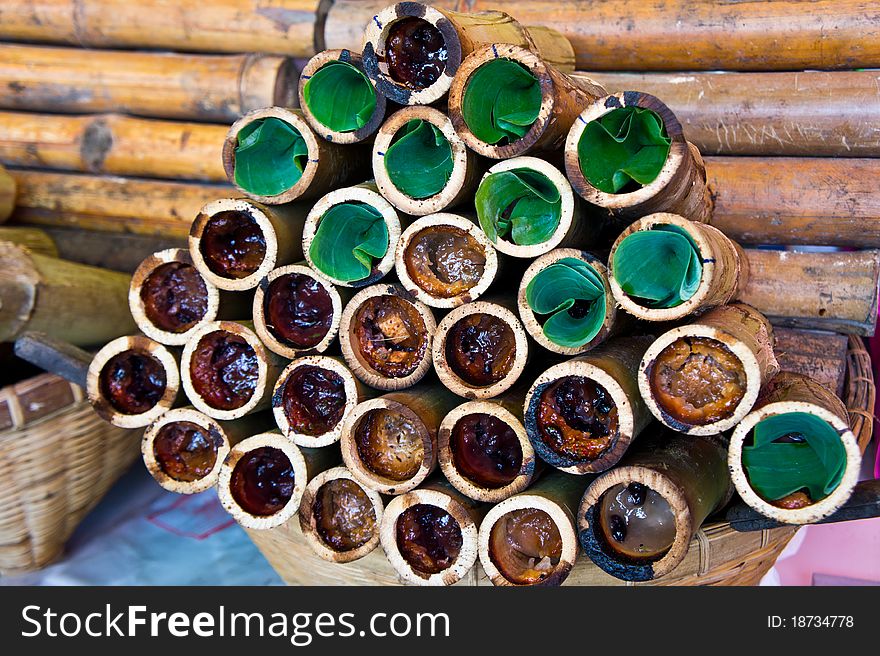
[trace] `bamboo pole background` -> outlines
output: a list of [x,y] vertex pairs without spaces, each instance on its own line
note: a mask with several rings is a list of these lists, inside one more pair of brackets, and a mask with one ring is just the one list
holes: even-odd
[[55,243],[50,235],[46,232],[38,228],[20,227],[9,227],[0,225],[0,242],[10,242],[26,248],[31,252],[53,257],[58,257],[58,250]]
[[16,198],[16,183],[14,179],[4,167],[0,164],[0,224],[4,223],[9,217],[13,211]]

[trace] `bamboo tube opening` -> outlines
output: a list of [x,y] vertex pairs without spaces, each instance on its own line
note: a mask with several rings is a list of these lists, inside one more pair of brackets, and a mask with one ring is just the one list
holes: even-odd
[[216,483],[221,466],[230,450],[230,441],[223,429],[215,420],[192,408],[176,408],[168,411],[147,427],[142,440],[141,451],[146,468],[152,476],[164,489],[181,494],[194,494],[210,488]]
[[308,480],[308,467],[301,451],[288,439],[276,433],[262,433],[246,439],[232,447],[220,470],[217,486],[219,501],[239,524],[249,529],[264,530],[282,525],[297,513]]
[[455,214],[437,213],[417,219],[401,235],[395,255],[395,270],[402,286],[419,301],[436,308],[453,308],[473,301],[481,296],[493,282],[498,272],[499,263],[496,251],[485,235],[473,221]]
[[526,489],[534,477],[536,464],[534,451],[520,419],[500,404],[486,401],[471,401],[456,407],[445,416],[438,431],[439,464],[445,476],[458,491],[475,500],[496,503]]
[[175,248],[157,252],[147,257],[133,273],[128,295],[129,307],[139,329],[150,338],[167,345],[183,345],[198,326],[216,319],[219,307],[219,292],[213,284],[205,280],[196,268],[187,250]]
[[180,374],[176,360],[169,350],[157,342],[142,336],[124,336],[109,342],[95,354],[88,368],[86,390],[89,401],[96,412],[102,419],[121,428],[140,428],[148,425],[172,407],[176,399],[180,384]]
[[272,270],[257,286],[253,302],[253,317],[255,331],[268,349],[284,357],[292,359],[304,352],[322,353],[327,350],[335,338],[338,331],[342,309],[342,299],[335,287],[308,267],[301,265],[288,265]]
[[381,542],[389,562],[406,582],[419,585],[452,585],[460,580],[471,570],[478,556],[477,543],[478,529],[470,509],[450,493],[434,489],[419,489],[394,498],[385,509],[380,530]]
[[476,301],[458,307],[449,312],[438,325],[431,350],[435,370],[442,383],[454,393],[469,399],[482,399],[494,397],[510,389],[525,369],[528,357],[528,343],[526,333],[519,320],[511,310],[492,302]]
[[299,446],[312,448],[327,446],[339,441],[346,419],[358,404],[360,396],[357,383],[350,370],[337,359],[325,356],[306,356],[293,361],[282,372],[275,385],[272,398],[273,412],[276,423],[283,434]]
[[308,544],[319,557],[329,562],[346,563],[358,560],[374,550],[379,544],[379,530],[382,520],[384,505],[379,493],[362,486],[345,467],[336,467],[325,471],[310,480],[303,494],[299,512],[300,527]]
[[[580,115],[572,125],[565,143],[565,164],[567,175],[575,191],[589,203],[606,209],[614,216],[633,219],[657,212],[673,212],[693,221],[707,222],[711,215],[712,203],[706,182],[705,167],[698,150],[685,140],[680,122],[671,110],[657,98],[648,94],[634,91],[626,91],[596,99]],[[660,118],[670,143],[669,150],[662,167],[653,180],[642,186],[633,181],[616,193],[603,192],[587,179],[582,168],[579,151],[587,126],[614,111],[631,107],[651,111]]]
[[[748,278],[748,259],[741,247],[712,226],[691,221],[674,214],[664,213],[655,213],[638,220],[624,230],[613,244],[609,258],[611,291],[617,303],[630,314],[647,321],[674,321],[708,308],[730,302],[746,286]],[[691,295],[672,307],[656,307],[649,302],[625,291],[620,284],[615,256],[626,239],[632,235],[657,231],[664,233],[668,230],[671,225],[680,235],[684,232],[694,248],[700,265],[699,282]],[[646,244],[633,253],[650,262],[654,254],[661,251],[660,247],[652,249]],[[670,265],[658,258],[654,263],[659,267]]]
[[[317,134],[327,141],[340,144],[350,144],[363,141],[373,135],[382,123],[386,109],[386,97],[378,92],[365,74],[361,56],[346,49],[334,49],[320,52],[312,57],[305,65],[299,78],[298,94],[300,107],[309,124]],[[316,103],[316,99],[341,85],[358,89],[361,93],[352,95],[349,99],[350,104],[342,108],[335,106],[335,97],[333,107],[324,107]]]
[[[538,258],[527,268],[520,284],[517,296],[517,304],[521,320],[527,332],[539,345],[555,353],[566,355],[576,355],[589,351],[607,340],[614,332],[617,320],[617,303],[612,295],[608,271],[602,262],[588,252],[571,248],[553,249]],[[595,275],[593,282],[601,283],[602,295],[589,300],[586,287],[578,291],[567,285],[560,287],[561,282],[567,279],[555,277],[550,267],[566,267],[561,272],[567,274],[578,265],[569,260],[576,260],[586,264]],[[549,312],[537,312],[531,303],[545,303],[542,299],[557,295],[559,290],[571,294],[562,306],[556,306]],[[575,321],[584,327],[577,337],[569,333]],[[553,317],[564,312],[562,323],[555,319],[548,324]],[[549,305],[536,305],[543,309],[549,309]],[[562,325],[554,329],[553,323]]]
[[[861,461],[860,447],[850,427],[846,409],[837,397],[814,380],[797,374],[782,372],[769,383],[756,407],[736,427],[731,437],[728,454],[728,465],[734,485],[742,500],[762,514],[783,523],[790,524],[814,523],[832,514],[846,502],[858,480]],[[780,437],[772,440],[771,445],[800,444],[812,446],[813,441],[828,445],[829,440],[840,441],[833,447],[843,455],[843,468],[830,482],[833,487],[826,486],[821,497],[814,498],[807,486],[775,499],[764,496],[756,489],[750,476],[750,468],[744,461],[744,452],[755,448],[755,429],[764,422],[777,418],[784,420],[802,414],[819,419],[819,426],[811,426],[811,434],[784,430]],[[755,466],[760,466],[760,456],[756,453]],[[829,454],[832,450],[831,445],[824,447]]]
[[[372,165],[373,175],[380,193],[396,207],[409,215],[420,216],[434,213],[466,201],[476,185],[480,171],[476,156],[468,150],[447,115],[435,108],[417,105],[405,107],[391,115],[378,130],[372,152]],[[413,161],[413,152],[427,159],[431,170],[442,171],[442,175],[432,172],[431,176],[414,174],[414,168],[419,162]]]
[[[490,168],[483,177],[477,190],[476,203],[478,219],[481,228],[498,251],[510,256],[520,258],[535,258],[560,246],[590,243],[595,230],[583,221],[570,184],[561,171],[545,161],[534,157],[517,157],[500,162]],[[521,217],[524,230],[532,228],[522,242],[517,244],[516,226],[510,218],[522,201],[540,197],[536,194],[505,196],[499,201],[493,188],[500,174],[511,172],[518,174],[522,171],[534,178],[531,182],[556,191],[559,197],[558,206],[554,203],[548,204],[547,211],[559,218],[552,229],[547,225],[540,230],[541,241],[535,241],[535,229],[531,222],[536,218],[526,214]],[[511,195],[510,188],[503,190]]]
[[[302,235],[302,250],[309,265],[315,270],[333,283],[345,287],[363,287],[378,281],[394,267],[394,253],[402,230],[400,219],[394,207],[375,190],[375,186],[369,183],[364,185],[338,189],[327,194],[317,201],[307,216]],[[320,234],[321,227],[332,211],[343,212],[356,212],[362,209],[368,211],[374,222],[384,221],[387,240],[384,252],[380,255],[372,255],[372,261],[368,272],[363,272],[362,277],[354,279],[340,279],[339,272],[330,269],[320,243],[322,239],[327,240],[333,236]]]
[[409,295],[401,286],[380,284],[360,290],[345,307],[340,322],[340,344],[343,356],[354,374],[367,385],[382,390],[404,389],[413,385],[423,378],[431,368],[431,342],[437,326],[430,308]]

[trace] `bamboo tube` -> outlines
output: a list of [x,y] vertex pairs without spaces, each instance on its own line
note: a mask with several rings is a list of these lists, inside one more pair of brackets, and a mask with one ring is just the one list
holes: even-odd
[[337,336],[343,307],[343,299],[336,287],[308,267],[300,264],[291,264],[274,269],[257,285],[253,301],[253,318],[256,332],[267,348],[284,357],[292,359],[304,353],[324,353],[330,346]]
[[442,212],[418,218],[404,230],[398,242],[395,254],[395,271],[402,287],[421,302],[431,307],[447,309],[454,308],[473,301],[480,297],[495,280],[499,269],[499,259],[496,250],[483,232],[472,219],[456,214]]
[[826,387],[840,397],[844,394],[847,364],[848,336],[829,332],[809,331],[774,327],[774,351],[782,372],[791,372],[805,375]]
[[528,359],[528,343],[526,333],[516,314],[506,305],[512,305],[510,301],[499,299],[478,301],[459,306],[448,313],[437,326],[432,347],[432,357],[436,373],[443,385],[456,394],[469,399],[486,399],[498,396],[512,387],[525,369]]
[[[706,181],[706,169],[698,149],[686,140],[679,120],[667,106],[656,97],[637,91],[625,91],[597,99],[583,111],[572,125],[565,142],[565,165],[567,174],[575,191],[589,203],[602,208],[616,219],[636,219],[649,214],[660,212],[674,213],[696,222],[709,222],[712,212],[712,199]],[[653,111],[661,118],[667,135],[672,141],[664,166],[653,181],[633,191],[621,193],[606,193],[593,186],[582,173],[577,147],[588,124],[621,107],[637,107]]]
[[655,340],[644,354],[638,372],[638,386],[645,403],[655,417],[673,430],[690,435],[714,435],[733,428],[752,409],[761,388],[780,370],[773,349],[773,330],[768,320],[753,307],[739,303],[714,308],[688,324],[668,331]]
[[629,89],[638,89],[663,99],[679,118],[688,137],[704,154],[764,156],[880,157],[880,134],[870,128],[880,122],[876,71],[801,71],[796,72],[746,73],[723,72],[625,73],[600,72],[574,73],[574,77],[586,75],[613,92]]
[[420,485],[437,466],[437,431],[444,416],[458,401],[438,384],[423,384],[410,390],[392,392],[379,397],[360,402],[345,419],[340,440],[343,461],[357,481],[367,488],[386,494],[402,494]]
[[35,228],[21,227],[5,227],[0,224],[0,242],[5,242],[15,244],[26,249],[30,252],[49,257],[59,257],[58,250],[55,242],[49,234],[43,230]]
[[0,224],[4,223],[12,213],[16,202],[16,181],[2,165],[0,165]]
[[[557,586],[564,582],[575,565],[578,549],[578,541],[575,518],[587,482],[584,478],[560,472],[553,472],[544,476],[527,490],[505,500],[491,508],[480,525],[478,539],[480,564],[494,586],[521,586],[526,585]],[[529,559],[520,549],[525,544],[536,550]]]
[[301,260],[303,255],[298,237],[304,225],[306,207],[302,204],[293,204],[282,207],[268,207],[246,199],[225,198],[212,201],[202,207],[192,224],[189,235],[189,250],[194,265],[206,280],[220,289],[231,291],[242,291],[254,288],[277,266]]
[[193,218],[206,203],[233,192],[231,187],[224,185],[187,183],[18,169],[10,171],[18,186],[14,223],[58,227],[71,227],[80,229],[170,237],[187,237]]
[[382,497],[376,492],[360,485],[346,467],[334,467],[319,474],[310,480],[303,494],[299,511],[300,528],[307,543],[322,560],[341,564],[355,561],[372,552],[379,544],[379,533],[384,507]]
[[0,99],[0,107],[13,110],[73,113],[97,113],[116,112],[149,117],[230,123],[246,112],[271,105],[292,106],[296,104],[296,82],[298,71],[292,59],[258,54],[228,56],[94,50],[23,45],[0,44],[0,86],[7,90]]
[[399,284],[379,284],[362,289],[348,302],[341,316],[339,336],[342,355],[354,375],[369,386],[383,390],[395,390],[410,387],[422,379],[431,368],[431,342],[437,327],[431,308],[411,297]]
[[[222,150],[222,160],[227,179],[249,198],[268,205],[276,205],[288,203],[297,199],[313,199],[350,181],[366,168],[365,157],[366,151],[358,147],[345,149],[340,145],[317,138],[300,110],[280,107],[269,107],[251,111],[235,122],[228,131]],[[238,135],[241,130],[255,121],[267,118],[276,118],[290,125],[302,136],[307,148],[307,162],[301,176],[295,184],[279,194],[268,196],[251,193],[236,183],[235,172],[235,152],[238,145]]]
[[[364,67],[379,92],[400,105],[428,105],[442,99],[450,89],[453,78],[469,55],[483,45],[494,43],[507,43],[534,49],[541,57],[565,70],[572,71],[574,55],[568,42],[554,31],[539,28],[533,32],[503,12],[460,13],[430,6],[426,3],[406,2],[384,7],[365,23],[363,58]],[[418,53],[407,52],[405,45],[400,53],[394,44],[413,31],[420,33]],[[390,63],[399,59],[399,64]]]
[[339,441],[346,420],[354,410],[358,403],[372,396],[371,392],[358,382],[351,372],[339,358],[317,355],[299,357],[286,366],[275,384],[272,397],[273,416],[280,431],[299,446],[313,448],[328,446]]
[[[724,440],[719,436],[686,436],[664,433],[666,429],[653,431],[618,466],[602,475],[587,488],[577,513],[580,544],[588,557],[607,573],[626,581],[646,581],[659,578],[671,572],[684,559],[692,539],[706,517],[726,505],[733,490],[726,467]],[[634,535],[645,543],[637,545],[625,542]],[[644,507],[642,513],[629,513],[624,509]],[[625,512],[626,520],[619,514],[614,511]],[[639,519],[653,520],[653,525]]]
[[98,344],[134,331],[135,325],[128,311],[126,300],[128,277],[123,274],[78,264],[31,252],[20,246],[7,242],[0,242],[0,300],[0,341],[12,341],[24,331],[40,332],[77,345]]
[[675,321],[715,306],[726,304],[736,297],[746,286],[749,276],[748,259],[740,246],[726,237],[720,230],[709,225],[693,222],[675,214],[655,213],[637,220],[622,232],[611,247],[609,266],[613,269],[614,257],[622,241],[636,232],[653,230],[658,226],[675,226],[685,231],[696,246],[701,260],[701,275],[699,285],[691,297],[673,307],[657,308],[641,303],[623,290],[614,275],[609,276],[610,287],[615,300],[621,308],[636,317],[648,321]]
[[438,482],[396,497],[385,508],[380,529],[380,541],[387,557],[395,571],[405,582],[418,585],[449,586],[459,581],[471,570],[478,557],[478,526],[484,511],[473,501],[462,495],[447,484]]
[[74,5],[64,0],[40,0],[39,4],[26,0],[7,0],[4,4],[4,17],[0,37],[6,40],[39,41],[101,47],[149,48],[187,51],[240,52],[256,51],[307,57],[314,53],[315,23],[322,18],[324,11],[317,0],[284,0],[267,4],[259,0],[213,0],[207,12],[205,3],[194,0],[176,0],[172,12],[162,0],[151,0],[121,5],[113,0],[84,0]]
[[[520,318],[527,332],[542,347],[554,353],[571,356],[586,352],[600,345],[619,330],[626,320],[623,315],[618,316],[618,307],[611,292],[609,272],[601,261],[588,252],[572,248],[559,248],[545,253],[531,263],[522,278],[517,295],[517,305]],[[542,271],[551,265],[568,258],[578,259],[589,264],[601,279],[605,292],[603,301],[605,305],[604,321],[595,336],[581,346],[562,346],[551,340],[544,332],[543,323],[529,305],[527,298],[527,288],[531,281]]]
[[[355,186],[337,189],[326,194],[313,205],[307,216],[302,233],[302,250],[309,265],[334,284],[344,287],[362,287],[374,284],[393,269],[395,250],[402,231],[401,220],[394,208],[386,199],[379,194],[374,183],[368,182]],[[326,213],[333,207],[345,203],[363,203],[381,213],[388,231],[389,243],[385,254],[372,268],[371,273],[364,279],[352,282],[338,279],[317,267],[311,256],[310,250],[321,221]]]
[[[405,107],[392,114],[379,128],[372,150],[372,172],[379,192],[398,209],[409,215],[422,216],[439,212],[471,201],[483,169],[477,155],[467,148],[447,115],[436,108],[419,105]],[[426,198],[412,198],[398,188],[388,171],[385,162],[385,155],[401,129],[416,120],[427,122],[437,128],[448,143],[452,154],[452,172],[444,187],[437,193]]]
[[461,493],[478,501],[496,503],[525,490],[532,482],[538,471],[535,454],[522,422],[523,391],[490,401],[469,401],[455,407],[443,418],[438,431],[438,458],[441,470],[451,484]]
[[[833,393],[816,381],[806,376],[787,372],[779,374],[768,383],[755,407],[733,431],[728,452],[728,466],[736,489],[743,501],[763,515],[787,524],[799,524],[814,523],[834,513],[848,500],[858,480],[861,461],[861,450],[850,427],[846,407]],[[801,492],[773,501],[763,498],[752,486],[742,460],[744,446],[752,440],[752,431],[759,422],[770,417],[787,413],[806,413],[817,417],[828,423],[838,435],[846,454],[846,464],[837,486],[825,498],[814,500]]]
[[220,146],[227,130],[226,126],[143,119],[118,115],[72,116],[10,112],[0,112],[0,160],[12,166],[37,167],[105,174],[215,181],[225,181],[226,177],[220,162]]
[[222,464],[217,481],[217,492],[220,502],[230,515],[243,527],[256,530],[266,530],[286,524],[299,510],[303,494],[309,480],[338,463],[338,453],[331,449],[302,449],[276,432],[265,432],[248,437],[232,447],[228,456]]
[[180,373],[175,356],[164,346],[146,337],[136,335],[120,337],[111,341],[97,352],[88,367],[86,389],[88,399],[97,414],[106,421],[121,428],[140,428],[148,425],[174,406],[180,386]]
[[180,368],[184,391],[195,408],[214,419],[223,420],[236,419],[270,406],[273,387],[284,365],[283,359],[271,352],[267,351],[254,332],[246,324],[227,321],[216,321],[199,326],[193,333],[183,350]]
[[308,80],[326,65],[336,62],[344,62],[365,73],[361,56],[346,49],[335,49],[318,52],[304,65],[299,79],[298,90],[299,105],[305,118],[315,133],[327,141],[339,144],[351,144],[369,140],[383,123],[386,111],[386,97],[374,90],[375,100],[375,107],[369,119],[364,126],[356,130],[343,132],[333,129],[320,121],[312,111],[304,96],[304,88]]
[[567,473],[580,475],[605,471],[616,464],[650,421],[650,415],[639,393],[637,378],[639,362],[651,342],[650,337],[630,337],[609,341],[585,355],[556,364],[541,374],[532,384],[525,398],[524,413],[526,431],[536,453],[550,465]]

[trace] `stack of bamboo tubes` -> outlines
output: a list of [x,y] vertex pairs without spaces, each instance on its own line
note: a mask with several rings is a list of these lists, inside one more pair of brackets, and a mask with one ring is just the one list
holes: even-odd
[[[187,248],[159,249],[141,262],[130,281],[129,306],[140,333],[110,341],[90,362],[87,390],[98,414],[117,426],[144,427],[143,458],[150,473],[171,492],[192,493],[215,487],[223,505],[271,558],[295,538],[334,564],[358,560],[380,546],[397,577],[414,584],[451,585],[465,578],[478,561],[494,585],[560,584],[570,575],[580,550],[605,571],[626,581],[660,579],[683,561],[694,533],[737,492],[758,511],[791,525],[819,521],[847,502],[862,451],[839,399],[840,362],[809,369],[787,357],[776,337],[836,345],[841,333],[874,334],[880,269],[880,195],[874,183],[880,139],[864,125],[880,119],[876,75],[868,71],[604,74],[609,67],[756,70],[863,67],[880,64],[872,22],[858,19],[861,2],[816,3],[821,20],[769,33],[732,6],[708,20],[709,2],[642,7],[632,0],[570,5],[546,0],[467,4],[484,15],[457,13],[459,3],[285,2],[269,9],[255,0],[212,0],[218,25],[202,20],[195,32],[170,23],[143,36],[106,17],[102,0],[84,0],[80,20],[67,25],[63,13],[34,33],[28,3],[12,1],[0,38],[92,47],[265,50],[261,55],[170,55],[6,44],[0,77],[12,91],[0,121],[0,161],[10,166],[19,192],[13,223],[186,239]],[[774,405],[819,416],[837,431],[846,454],[841,478],[828,497],[793,509],[767,503],[752,488],[739,460],[748,432]],[[614,110],[651,111],[670,143],[660,172],[633,191],[608,194],[588,180],[579,151],[585,129]],[[613,263],[628,238],[661,231],[692,243],[701,267],[688,297],[668,307],[645,304],[623,287]],[[521,134],[488,141],[468,116],[468,87],[496,60],[512,63],[536,81],[540,106]],[[516,213],[512,200],[488,224],[477,197],[488,182],[524,172],[557,204],[555,225],[542,239],[518,243],[500,227]],[[546,314],[531,299],[541,274],[555,266],[588,273],[598,297],[574,299],[560,311],[575,319],[602,310],[591,338],[572,344],[548,335]],[[306,100],[308,83],[332,64],[367,84],[372,103],[357,129],[337,127]],[[448,175],[431,194],[406,193],[412,180],[389,166],[391,149],[424,127],[430,143],[448,146]],[[295,138],[265,186],[246,176],[246,147],[272,126]],[[650,534],[620,522],[621,513],[645,505],[656,515]],[[414,29],[440,45],[423,61],[408,39]],[[690,30],[691,60],[668,48],[678,30]],[[846,246],[864,250],[793,251],[765,245]],[[812,30],[833,28],[834,40],[816,51]],[[718,48],[717,29],[736,23],[728,51]],[[128,20],[148,20],[148,1],[130,9]],[[280,188],[277,182],[292,157],[299,168]],[[300,77],[288,56],[311,56]],[[800,47],[769,48],[772,39],[794,39]],[[162,93],[131,92],[159,79]],[[694,374],[677,374],[675,357],[692,365]],[[691,404],[694,386],[716,396]],[[841,94],[862,101],[840,111]],[[347,242],[355,220],[368,225]],[[759,11],[786,11],[778,1]],[[724,386],[700,377],[726,376]],[[181,13],[204,9],[187,1]],[[788,328],[829,331],[818,336]]]

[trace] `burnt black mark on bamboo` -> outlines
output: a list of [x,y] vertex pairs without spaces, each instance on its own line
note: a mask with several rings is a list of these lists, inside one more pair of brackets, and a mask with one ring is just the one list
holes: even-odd
[[584,516],[590,527],[580,531],[578,536],[581,547],[589,558],[604,571],[620,579],[628,581],[641,582],[653,580],[654,572],[652,563],[639,563],[615,552],[602,535],[599,526],[598,503],[585,510]]

